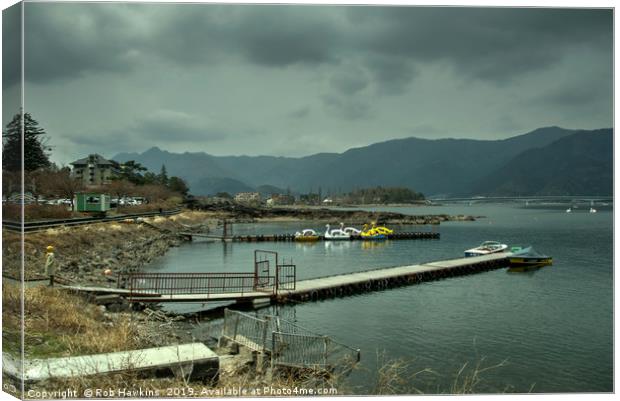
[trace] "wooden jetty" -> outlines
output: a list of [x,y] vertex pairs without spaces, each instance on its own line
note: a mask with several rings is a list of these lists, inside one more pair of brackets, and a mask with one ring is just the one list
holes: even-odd
[[146,349],[80,356],[25,360],[24,363],[11,357],[7,353],[3,353],[3,371],[8,375],[27,382],[36,382],[56,378],[66,378],[129,371],[149,371],[155,374],[167,369],[176,376],[180,375],[186,379],[207,381],[217,378],[219,367],[219,356],[202,343],[190,343],[188,344],[176,345]]
[[[240,242],[291,242],[295,241],[295,234],[289,234],[257,235],[245,235],[224,236],[200,233],[183,232],[178,235],[190,241],[196,238],[203,238],[209,241]],[[440,232],[435,232],[425,231],[423,232],[401,232],[387,235],[387,239],[392,240],[410,240],[433,239],[440,239]],[[368,240],[358,235],[350,236],[350,241],[363,240]],[[319,241],[325,241],[325,237],[323,235],[319,235]]]
[[332,297],[344,296],[360,293],[375,291],[393,287],[409,285],[451,277],[478,273],[508,266],[508,258],[513,254],[506,252],[481,256],[439,261],[422,264],[382,268],[290,282],[280,286],[271,286],[251,291],[233,292],[222,289],[221,293],[198,293],[194,290],[183,293],[158,294],[154,291],[126,292],[124,296],[131,302],[188,302],[233,301],[239,303],[255,302],[259,300],[269,300],[276,303],[285,303],[295,301],[309,301]]
[[325,298],[343,296],[366,292],[381,290],[394,287],[409,285],[451,277],[478,273],[507,266],[508,253],[501,253],[481,256],[440,261],[422,264],[378,269],[298,281],[294,290],[280,290],[277,295],[277,302],[282,303],[293,301],[301,301],[316,300]]

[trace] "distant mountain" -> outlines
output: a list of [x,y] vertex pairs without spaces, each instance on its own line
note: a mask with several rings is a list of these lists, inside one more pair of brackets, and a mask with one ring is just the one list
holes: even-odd
[[255,191],[260,193],[262,197],[268,197],[273,194],[283,194],[287,191],[283,189],[272,185],[262,185],[255,188]]
[[527,150],[518,155],[499,169],[482,178],[473,187],[474,192],[481,195],[512,196],[525,195],[562,195],[566,194],[579,195],[613,195],[613,132],[609,129],[592,131],[581,131],[567,137],[562,138],[542,148]]
[[[212,194],[215,189],[233,193],[268,185],[278,188],[289,188],[294,192],[318,192],[319,186],[323,194],[347,192],[357,188],[376,186],[403,186],[431,197],[435,194],[454,195],[468,195],[480,192],[493,193],[500,190],[507,191],[505,183],[514,179],[508,166],[516,158],[520,158],[513,163],[530,163],[526,160],[533,155],[544,157],[545,152],[577,152],[570,157],[576,157],[580,149],[571,149],[560,146],[556,149],[545,149],[560,140],[585,131],[569,130],[556,127],[545,127],[526,134],[502,140],[443,139],[433,140],[414,138],[397,139],[348,150],[343,153],[322,153],[299,158],[264,156],[213,156],[202,152],[177,154],[152,148],[143,153],[127,153],[116,155],[113,159],[118,161],[135,160],[156,173],[164,163],[170,176],[175,174],[187,180],[193,194]],[[563,186],[557,191],[574,191],[572,186]],[[560,163],[562,159],[560,155],[553,157],[554,163]],[[588,174],[587,168],[579,169],[579,174]],[[584,141],[592,141],[595,137],[587,137]]]
[[209,177],[205,177],[205,178],[189,181],[190,189],[192,193],[202,195],[214,195],[220,192],[227,192],[232,195],[234,195],[239,192],[253,192],[254,188],[249,186],[242,182],[231,178]]

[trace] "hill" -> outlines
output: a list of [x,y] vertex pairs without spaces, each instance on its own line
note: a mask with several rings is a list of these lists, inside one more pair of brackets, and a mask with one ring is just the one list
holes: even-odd
[[[341,153],[321,153],[299,158],[264,156],[213,156],[203,152],[177,154],[152,148],[143,153],[128,153],[116,155],[114,159],[118,161],[135,160],[153,171],[158,171],[164,163],[169,174],[180,176],[187,180],[192,192],[199,195],[215,193],[215,189],[232,193],[266,185],[281,188],[290,188],[293,192],[302,193],[321,190],[323,194],[348,192],[356,189],[379,186],[406,187],[429,196],[438,194],[449,195],[464,195],[510,191],[530,190],[516,178],[510,175],[522,170],[515,168],[516,164],[528,164],[528,157],[545,158],[545,152],[554,152],[553,164],[564,164],[561,152],[570,152],[567,156],[577,160],[580,149],[559,145],[557,149],[547,148],[560,140],[579,133],[611,131],[612,130],[584,131],[570,130],[557,127],[545,127],[525,134],[502,140],[444,139],[433,140],[414,138],[391,140],[345,151]],[[589,169],[585,165],[574,174],[585,176],[579,179],[587,183],[587,175],[605,166]],[[570,194],[579,187],[566,184],[555,189]],[[584,136],[583,142],[596,141],[594,136]],[[540,172],[541,179],[548,179],[546,173]],[[606,150],[611,155],[612,147]],[[600,188],[593,185],[592,190]]]
[[525,151],[508,162],[501,168],[481,179],[473,188],[474,193],[484,195],[507,196],[534,195],[613,195],[613,135],[611,130],[597,130],[595,131],[582,131],[556,141],[545,147]]

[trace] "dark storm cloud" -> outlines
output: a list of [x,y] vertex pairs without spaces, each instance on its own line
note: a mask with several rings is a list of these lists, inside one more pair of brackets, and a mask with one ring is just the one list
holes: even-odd
[[344,68],[335,73],[330,80],[331,86],[343,94],[349,95],[353,95],[366,88],[369,83],[368,75],[363,69],[358,66],[353,66]]
[[314,64],[334,61],[332,51],[340,36],[336,24],[318,15],[306,14],[298,7],[240,6],[140,4],[37,4],[29,3],[26,8],[26,43],[27,79],[36,83],[78,76],[85,72],[94,70],[124,72],[144,64],[155,58],[186,66],[198,65],[205,62],[220,62],[222,57],[238,56],[258,65],[282,67],[295,64]]
[[[611,49],[612,14],[610,10],[439,8],[407,7],[350,7],[146,4],[28,4],[26,8],[27,79],[39,82],[75,76],[94,70],[121,72],[136,68],[154,57],[185,66],[198,65],[207,61],[215,63],[229,57],[240,57],[254,64],[270,67],[336,65],[345,56],[371,72],[377,86],[386,93],[397,92],[415,77],[415,64],[442,61],[451,65],[458,74],[486,80],[500,81],[547,66],[558,61],[575,46],[582,44],[607,51]],[[362,82],[335,80],[335,89],[353,94]]]
[[132,130],[139,135],[152,140],[173,142],[180,141],[185,141],[194,142],[220,140],[224,138],[226,134],[211,126],[210,122],[182,112],[170,110],[159,110],[141,119]]
[[141,57],[139,45],[141,40],[138,34],[132,31],[129,16],[125,11],[130,9],[127,5],[118,4],[115,8],[86,5],[48,4],[26,3],[25,8],[25,79],[34,82],[45,82],[60,78],[71,78],[79,76],[88,71],[95,72],[105,71],[120,72],[128,72]]
[[554,62],[576,45],[585,44],[607,51],[612,49],[612,10],[602,10],[475,8],[426,8],[420,7],[398,8],[372,8],[356,7],[348,10],[349,20],[361,29],[359,45],[361,49],[378,53],[391,57],[404,57],[417,62],[448,61],[460,72],[482,79],[503,79],[545,67]]
[[402,57],[376,56],[368,59],[368,68],[371,70],[376,81],[380,92],[388,94],[401,94],[407,90],[406,86],[409,84],[416,74],[415,69],[410,61]]
[[21,33],[21,4],[17,4],[3,11],[2,20],[2,45],[3,89],[14,83],[19,82],[21,75],[21,44],[19,40]]
[[316,14],[311,7],[271,6],[263,7],[253,7],[238,20],[238,24],[228,25],[227,33],[231,39],[232,44],[236,44],[250,61],[259,64],[269,66],[286,66],[299,63],[308,64],[315,64],[336,61],[334,50],[338,47],[342,34],[339,30],[337,22],[327,15]]

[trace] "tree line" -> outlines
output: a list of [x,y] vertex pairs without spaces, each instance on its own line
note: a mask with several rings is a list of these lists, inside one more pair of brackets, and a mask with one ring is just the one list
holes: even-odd
[[425,196],[421,193],[417,192],[405,187],[380,187],[357,189],[344,195],[342,201],[346,203],[355,204],[378,204],[401,203],[412,203],[425,200]]

